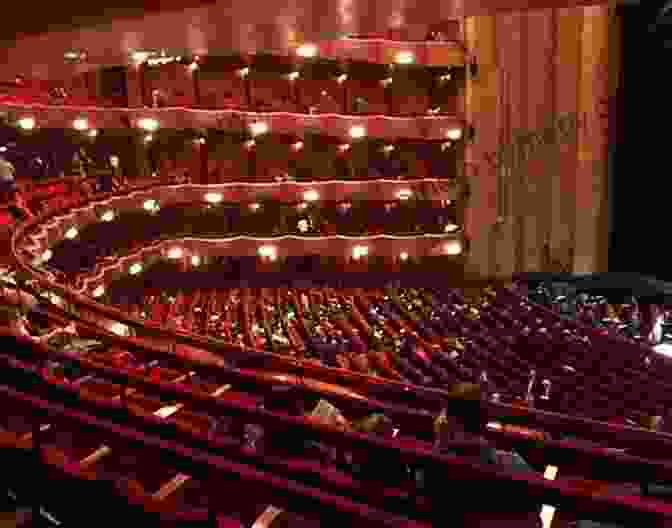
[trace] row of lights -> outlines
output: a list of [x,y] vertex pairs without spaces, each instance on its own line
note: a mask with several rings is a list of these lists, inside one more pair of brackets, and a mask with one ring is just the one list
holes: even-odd
[[[160,127],[159,120],[152,118],[141,118],[136,121],[138,127],[150,133],[156,132]],[[89,123],[87,119],[81,117],[74,120],[72,125],[74,129],[83,132],[88,132],[91,137],[95,137],[98,133],[96,129],[90,129]],[[255,137],[265,134],[269,132],[269,124],[260,120],[249,125],[249,129],[252,136]],[[24,130],[33,130],[37,124],[34,117],[28,116],[20,118],[17,122],[17,126]],[[349,130],[350,137],[354,139],[360,139],[367,136],[367,131],[365,127],[361,125],[354,125]],[[462,136],[462,129],[458,128],[446,130],[445,137],[452,141],[458,141]],[[303,142],[297,142],[294,148],[300,150],[303,146]],[[449,147],[451,142],[447,142],[444,146]],[[205,143],[202,137],[198,142]],[[250,146],[254,145],[254,141],[251,141]]]
[[[296,51],[297,56],[304,58],[314,58],[320,53],[317,45],[310,43],[305,43],[297,48]],[[394,59],[394,63],[404,65],[413,64],[415,61],[415,56],[413,52],[404,50],[396,53]]]
[[[173,62],[182,62],[183,56],[169,56],[164,49],[160,52],[152,51],[136,51],[131,54],[132,61],[138,64],[146,63],[152,66],[166,64]],[[296,48],[296,55],[302,58],[316,58],[319,54],[319,49],[317,45],[312,43],[305,43]],[[415,54],[407,50],[403,50],[396,53],[394,59],[394,64],[407,65],[415,63]],[[194,70],[198,68],[198,63],[200,58],[198,55],[193,57],[193,61],[190,65],[190,69]],[[245,74],[249,73],[249,68],[244,68]]]

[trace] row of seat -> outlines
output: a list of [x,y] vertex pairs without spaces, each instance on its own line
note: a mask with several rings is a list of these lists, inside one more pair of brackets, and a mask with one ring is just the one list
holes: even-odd
[[[190,295],[179,293],[172,299],[149,296],[139,306],[127,308],[133,313],[159,325],[169,322],[174,329],[202,334],[264,350],[317,360],[325,364],[422,385],[444,387],[459,381],[483,382],[489,392],[498,394],[505,399],[537,397],[537,404],[562,411],[602,417],[645,414],[662,415],[669,393],[665,383],[650,371],[636,348],[629,347],[630,358],[621,358],[621,363],[608,356],[603,343],[581,329],[543,315],[530,315],[524,302],[517,312],[511,300],[499,301],[502,305],[489,305],[465,309],[463,300],[429,291],[407,290],[395,291],[357,290],[352,291],[283,289],[252,291],[235,289],[226,291],[197,291]],[[654,398],[644,397],[652,388],[659,387]],[[618,409],[611,406],[619,390]],[[531,391],[526,390],[534,370]],[[610,370],[603,374],[605,360]],[[477,318],[470,312],[479,310]],[[622,395],[623,385],[629,389]]]
[[[150,386],[161,380],[165,382],[161,390],[166,391],[166,383],[181,386],[187,385],[190,389],[199,389],[201,393],[216,391],[223,386],[227,388],[220,392],[226,402],[225,406],[253,404],[259,405],[259,400],[254,398],[250,400],[248,396],[238,393],[233,386],[220,385],[226,381],[226,377],[239,377],[244,374],[240,369],[227,372],[221,369],[208,371],[218,374],[217,379],[203,379],[203,372],[192,372],[191,367],[175,370],[176,362],[171,360],[167,364],[172,365],[165,367],[151,359],[147,365],[143,365],[153,354],[135,349],[130,353],[117,349],[106,352],[94,353],[83,356],[82,360],[76,360],[71,356],[67,358],[61,354],[54,354],[55,359],[68,359],[79,366],[80,371],[75,373],[73,379],[71,367],[67,376],[71,378],[66,386],[74,388],[87,395],[88,401],[95,392],[99,398],[110,399],[117,395],[122,394],[124,383],[118,384],[121,380],[117,377],[116,388],[110,386],[101,379],[109,376],[112,372],[109,367],[122,367],[126,370],[150,378]],[[651,472],[651,465],[646,465],[643,460],[637,460],[605,450],[587,450],[578,446],[571,447],[566,443],[556,443],[548,441],[543,450],[544,462],[547,464],[554,460],[564,462],[561,466],[569,470],[569,476],[575,471],[579,474],[583,473],[583,478],[588,476],[585,472],[590,472],[594,478],[607,479],[607,473],[611,473],[609,479],[620,480],[630,480],[637,474],[645,475],[643,467],[650,467],[647,471]],[[160,409],[168,409],[159,414],[174,416],[182,416],[182,420],[162,419],[172,424],[186,422],[191,424],[190,431],[196,426],[200,430],[211,429],[211,424],[206,421],[198,421],[193,415],[187,406],[181,405],[167,395],[158,400],[141,393],[149,390],[150,392],[158,390],[155,386],[151,391],[149,385],[143,384],[140,390],[135,388],[126,394],[127,401],[126,406],[131,412],[147,415],[155,413]],[[421,418],[422,414],[412,419],[413,413],[397,409],[397,413],[391,413],[390,407],[385,407],[385,414],[390,413],[393,421],[398,427],[383,427],[384,437],[388,435],[405,445],[412,446],[421,449],[422,441],[418,445],[418,440],[413,440],[413,435],[419,434],[431,441],[431,417]],[[280,389],[276,387],[267,389],[269,397],[261,399],[267,408],[276,410],[281,407],[284,412],[296,413],[302,410],[296,410],[297,401],[301,406],[301,398],[295,393],[276,392]],[[278,430],[265,425],[267,434],[273,434],[273,440],[271,444],[262,441],[263,435],[255,440],[257,448],[263,446],[265,455],[272,458],[271,451],[285,445],[278,437]],[[478,454],[479,449],[474,449],[480,444],[464,444],[464,437],[462,441],[443,443],[443,447],[455,449],[469,460],[476,460],[468,455],[469,451]],[[504,431],[495,427],[489,434],[491,439],[498,438],[497,443],[506,444],[512,440],[511,434],[515,434],[515,428]],[[46,375],[46,380],[62,385],[66,377],[64,371],[54,374],[50,373]],[[627,467],[631,469],[637,464],[642,465],[639,469],[639,473],[619,473],[615,468],[620,464],[631,464]],[[102,366],[107,365],[107,370],[96,369],[94,379],[88,374],[87,359]],[[565,490],[589,484],[574,477],[567,480]],[[519,430],[517,439],[513,442],[519,449],[527,443],[533,442],[534,438],[521,437],[519,433],[525,430]],[[609,493],[605,487],[602,492],[608,495],[621,494],[627,489],[622,486],[618,486]],[[338,406],[343,408],[346,415],[352,412],[346,405],[347,398],[343,399],[343,392]],[[278,384],[283,377],[266,376],[267,383]],[[300,385],[304,391],[312,388],[304,380]],[[449,405],[447,410],[455,412],[460,406]],[[361,416],[364,410],[359,403],[357,414]],[[375,464],[375,471],[383,471],[382,466]],[[327,443],[332,437],[323,432]],[[630,498],[629,502],[637,504],[635,498]],[[302,457],[310,456],[306,452],[302,452]],[[603,459],[604,463],[597,464],[598,459]],[[579,469],[578,465],[577,456],[581,461]],[[296,435],[291,433],[291,438],[296,439]],[[231,430],[226,425],[223,430]],[[424,425],[412,425],[424,422]],[[424,493],[430,493],[424,487]],[[329,396],[338,399],[334,394]],[[386,483],[390,477],[386,475]],[[258,370],[255,375],[259,378]],[[312,385],[313,391],[317,387]],[[369,403],[369,410],[373,409]],[[241,431],[244,436],[246,431]],[[538,457],[542,452],[537,452]],[[456,466],[452,471],[457,471]],[[540,475],[536,480],[541,480]],[[248,431],[248,437],[252,434]],[[611,468],[611,472],[605,470]],[[659,473],[661,477],[665,474]],[[662,467],[657,471],[662,471]]]

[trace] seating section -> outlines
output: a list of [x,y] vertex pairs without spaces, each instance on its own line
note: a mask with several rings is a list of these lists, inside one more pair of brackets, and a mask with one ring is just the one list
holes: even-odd
[[622,415],[636,421],[643,415],[663,415],[671,391],[662,374],[651,370],[641,353],[649,351],[621,341],[619,346],[590,329],[546,311],[505,289],[479,304],[468,304],[458,292],[417,289],[364,289],[337,290],[330,288],[202,290],[147,296],[141,301],[141,307],[121,307],[151,324],[211,337],[221,341],[306,360],[314,363],[424,386],[446,388],[458,382],[480,382],[491,397],[500,401],[523,401],[545,409],[606,419]]
[[[499,473],[481,469],[481,491],[505,483],[521,460],[519,451],[527,457],[516,481],[535,493],[546,493],[552,504],[551,487],[540,474],[547,465],[559,465],[562,473],[552,486],[554,492],[577,501],[573,515],[614,521],[652,516],[661,520],[668,517],[668,506],[637,497],[639,480],[655,473],[663,481],[669,471],[662,463],[626,455],[604,448],[629,442],[591,427],[582,431],[590,439],[602,434],[602,449],[586,448],[578,424],[565,423],[564,430],[579,437],[568,441],[548,424],[535,430],[506,424],[514,408],[488,411],[489,418],[501,421],[485,425],[478,413],[479,401],[448,400],[447,411],[438,416],[384,403],[389,388],[377,393],[383,400],[353,399],[347,393],[306,379],[287,385],[292,376],[255,371],[201,366],[140,347],[113,345],[96,329],[81,325],[79,342],[70,343],[68,352],[51,351],[53,359],[41,371],[42,386],[35,385],[34,371],[29,366],[44,354],[21,346],[3,347],[1,383],[13,382],[20,388],[30,386],[35,396],[66,401],[100,420],[121,419],[117,400],[127,414],[123,425],[150,434],[201,445],[204,438],[224,456],[235,456],[239,463],[258,465],[262,459],[266,470],[289,471],[298,482],[329,469],[320,482],[353,497],[362,504],[383,506],[389,516],[402,513],[418,520],[436,520],[432,504],[442,496],[440,482],[463,474],[462,485],[470,481],[469,468],[437,453],[455,453],[470,464],[499,466]],[[206,490],[213,490],[212,480],[185,473],[183,466],[169,467],[159,455],[151,456],[110,436],[70,427],[51,412],[49,426],[40,428],[36,412],[14,404],[5,406],[15,418],[3,418],[2,427],[28,443],[37,432],[50,474],[61,475],[65,466],[69,479],[85,478],[116,482],[135,497],[132,503],[158,501],[182,513],[215,509],[247,527],[259,511],[245,502],[215,500]],[[508,495],[509,509],[494,500],[495,508],[487,515],[465,498],[465,515],[474,515],[481,523],[516,522],[520,526],[538,526],[540,521],[527,492],[513,493]],[[386,482],[383,488],[354,492],[351,478]],[[414,457],[415,479],[409,482],[404,466],[389,462],[397,456]],[[610,517],[605,518],[605,508],[593,504],[590,496],[596,489],[609,504]],[[407,502],[399,497],[409,487],[430,502]],[[322,422],[336,425],[341,433],[320,428],[309,431]],[[84,348],[81,339],[89,334],[100,341]],[[518,495],[529,509],[512,506]],[[424,397],[418,392],[415,407],[424,405]],[[77,404],[66,396],[74,391],[79,395]],[[306,416],[302,426],[289,417]],[[450,292],[456,302],[464,302],[457,292]],[[666,441],[663,437],[655,441],[663,447]],[[25,416],[33,416],[33,423],[25,422]]]

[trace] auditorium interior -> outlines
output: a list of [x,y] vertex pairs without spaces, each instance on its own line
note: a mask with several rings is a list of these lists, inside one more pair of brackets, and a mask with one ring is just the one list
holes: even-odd
[[670,9],[660,2],[568,0],[474,0],[297,0],[250,6],[243,2],[175,0],[104,8],[66,0],[52,6],[13,5],[0,22],[0,527],[71,527],[83,523],[189,528],[435,527],[610,528],[672,526],[672,419],[672,272],[665,267],[666,183],[651,171],[666,164],[666,137],[650,133],[666,120],[669,83],[656,68],[667,60]]

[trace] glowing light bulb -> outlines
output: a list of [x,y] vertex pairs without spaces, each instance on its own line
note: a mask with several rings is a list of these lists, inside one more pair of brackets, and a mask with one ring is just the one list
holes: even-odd
[[398,199],[403,200],[407,200],[411,197],[413,193],[410,189],[403,189],[399,191],[398,191],[397,195]]
[[97,136],[98,134],[98,130],[96,129],[92,129],[88,131],[88,136],[91,138],[93,138]]
[[406,261],[407,260],[409,255],[408,254],[407,252],[403,252],[400,254],[400,258],[402,261]]
[[94,289],[92,293],[92,294],[94,298],[98,298],[102,296],[105,293],[105,289],[103,285],[100,285]]
[[65,237],[69,239],[73,239],[77,237],[78,233],[78,231],[76,227],[72,227],[66,231],[65,236]]
[[452,256],[458,255],[462,253],[462,244],[458,241],[451,241],[444,244],[443,250],[444,248],[444,254]]
[[52,258],[53,254],[53,252],[49,249],[47,249],[42,255],[41,257],[42,261],[46,262],[50,260]]
[[36,120],[32,117],[25,117],[18,120],[17,124],[21,129],[26,130],[31,130],[35,128],[36,124]]
[[256,203],[251,203],[249,206],[250,210],[255,211],[256,211],[260,208],[260,204],[255,202]]
[[82,131],[88,130],[89,126],[88,120],[85,118],[78,118],[73,121],[73,127],[75,130]]
[[167,254],[167,257],[171,259],[178,259],[182,258],[183,254],[183,252],[182,248],[178,247],[172,247],[174,248],[170,248]]
[[297,48],[296,52],[298,56],[306,58],[310,58],[315,57],[318,53],[318,49],[316,45],[310,43],[306,43]]
[[310,202],[319,200],[320,195],[319,194],[316,190],[309,190],[305,192],[304,191],[303,197],[305,201]]
[[348,75],[346,74],[341,74],[336,79],[339,84],[341,84],[347,80],[348,79]]
[[143,204],[143,208],[147,211],[155,211],[159,209],[159,205],[157,200],[151,199],[150,200],[146,200]]
[[137,120],[137,125],[144,130],[150,132],[154,132],[159,129],[159,124],[158,120],[151,118],[141,118]]
[[200,262],[200,257],[196,255],[195,255],[191,257],[191,264],[194,266],[199,266],[201,261]]
[[446,133],[446,137],[451,140],[455,141],[459,140],[462,136],[462,130],[459,128],[455,128],[453,129],[449,129]]
[[349,135],[354,139],[357,139],[362,138],[366,136],[366,131],[365,127],[360,125],[356,125],[356,126],[351,127],[349,131]]
[[271,258],[276,255],[276,249],[274,246],[268,245],[264,245],[266,246],[260,246],[258,249],[258,255],[262,257],[266,257]]
[[411,64],[415,61],[415,57],[413,53],[409,51],[401,51],[396,54],[395,59],[395,64]]
[[204,197],[207,202],[215,204],[221,202],[224,196],[220,193],[206,193]]
[[115,217],[115,214],[113,210],[106,210],[101,216],[101,220],[108,222],[113,221]]
[[136,264],[131,265],[129,269],[129,274],[133,275],[137,274],[141,272],[143,268],[142,264],[138,263],[134,263]]
[[269,128],[267,123],[263,122],[255,122],[250,125],[250,131],[253,136],[257,136],[265,133],[268,132]]

